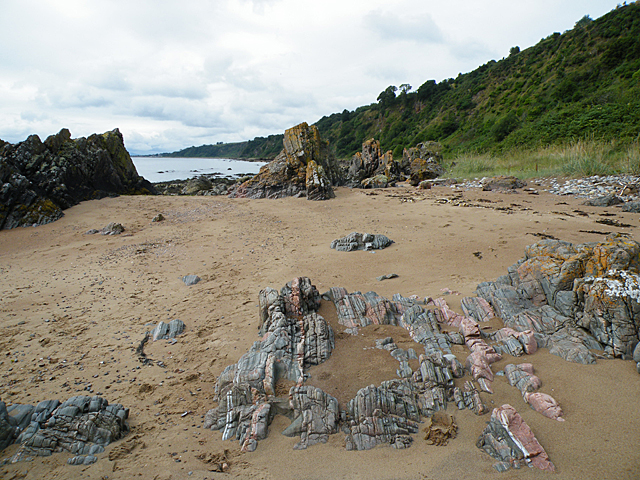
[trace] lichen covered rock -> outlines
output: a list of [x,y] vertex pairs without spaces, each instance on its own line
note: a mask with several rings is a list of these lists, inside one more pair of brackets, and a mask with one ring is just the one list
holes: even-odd
[[273,161],[262,167],[257,175],[237,186],[229,195],[233,198],[277,198],[306,195],[309,200],[322,200],[334,197],[332,185],[338,185],[341,180],[336,160],[329,152],[328,145],[321,137],[317,127],[302,123],[285,131],[283,142],[284,149]]
[[640,253],[640,243],[613,233],[602,242],[575,245],[557,240],[544,240],[526,248],[525,257],[508,269],[508,274],[493,282],[479,284],[477,294],[488,301],[507,327],[519,332],[532,331],[537,346],[545,348],[567,360],[591,364],[596,361],[590,350],[597,349],[612,357],[631,358],[634,349],[640,341]]

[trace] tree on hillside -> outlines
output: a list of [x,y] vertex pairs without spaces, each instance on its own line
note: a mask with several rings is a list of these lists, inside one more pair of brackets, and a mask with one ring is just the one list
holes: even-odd
[[392,105],[396,97],[397,86],[388,86],[384,91],[380,93],[377,99],[381,107],[385,108]]
[[589,25],[593,21],[590,17],[589,15],[584,15],[580,20],[576,22],[575,27],[578,28],[584,28]]

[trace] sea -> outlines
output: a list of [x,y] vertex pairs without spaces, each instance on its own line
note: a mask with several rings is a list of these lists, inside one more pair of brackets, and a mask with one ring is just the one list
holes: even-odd
[[259,170],[267,162],[253,162],[221,158],[201,158],[153,157],[135,156],[132,160],[139,175],[152,183],[164,182],[175,180],[184,180],[203,175],[217,175],[221,177],[234,177],[257,174]]

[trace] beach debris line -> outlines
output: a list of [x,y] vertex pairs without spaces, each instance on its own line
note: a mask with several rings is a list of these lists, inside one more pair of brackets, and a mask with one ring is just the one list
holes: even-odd
[[89,465],[97,460],[96,454],[102,453],[107,445],[125,436],[129,430],[128,422],[129,410],[120,404],[110,404],[105,398],[98,396],[74,396],[63,402],[56,400],[48,400],[40,402],[36,406],[16,404],[7,407],[4,402],[0,402],[0,447],[4,448],[12,443],[20,444],[18,450],[8,461],[12,463],[31,460],[37,456],[48,456],[55,452],[70,451],[74,456],[67,461],[71,465]]
[[395,242],[382,234],[374,234],[353,232],[346,236],[332,241],[330,248],[340,251],[344,251],[346,252],[360,250],[371,250],[384,249]]

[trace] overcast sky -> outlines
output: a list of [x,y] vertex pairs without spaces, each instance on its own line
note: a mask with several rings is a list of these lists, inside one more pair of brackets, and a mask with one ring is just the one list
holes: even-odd
[[130,153],[151,153],[173,151],[194,145],[240,141],[276,133],[304,121],[312,124],[324,116],[376,102],[377,95],[389,85],[411,84],[415,90],[428,79],[441,80],[474,70],[483,63],[508,56],[510,46],[530,47],[552,33],[568,31],[585,14],[595,19],[615,8],[617,1],[593,0],[383,0],[49,0],[0,0],[0,138],[15,143],[36,132],[43,139],[66,126],[74,137],[120,128]]

